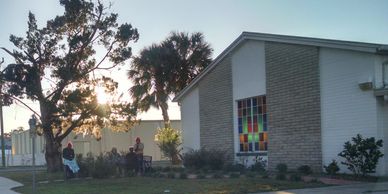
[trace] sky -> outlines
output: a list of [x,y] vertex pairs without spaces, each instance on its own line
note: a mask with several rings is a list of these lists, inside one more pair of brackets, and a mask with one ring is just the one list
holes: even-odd
[[[137,55],[141,49],[154,43],[158,43],[166,38],[171,31],[190,32],[202,32],[214,50],[213,59],[219,54],[244,31],[322,38],[373,43],[388,44],[388,1],[384,0],[256,0],[132,0],[113,0],[109,1],[103,0],[105,4],[112,2],[112,11],[118,13],[120,23],[130,23],[133,27],[137,28],[140,35],[138,42],[132,44],[133,54]],[[27,28],[27,18],[29,10],[35,14],[39,28],[43,26],[47,21],[62,13],[63,9],[56,0],[0,0],[0,46],[10,49],[14,48],[9,41],[9,35],[24,36]],[[28,120],[32,113],[21,105],[4,106],[4,121],[5,131],[8,132],[20,126],[28,129]],[[131,85],[125,76],[130,64],[129,62],[118,71],[104,73],[112,76],[119,81],[120,90],[127,91]],[[162,119],[161,112],[156,109],[140,115],[140,119]],[[169,111],[171,119],[180,119],[179,105],[171,102]],[[3,56],[6,62],[2,65],[14,62],[6,53],[0,50],[0,60]],[[39,106],[35,103],[25,102],[37,110]]]

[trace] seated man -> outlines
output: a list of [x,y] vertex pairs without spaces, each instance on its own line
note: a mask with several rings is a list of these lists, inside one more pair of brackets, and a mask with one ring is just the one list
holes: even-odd
[[129,148],[129,153],[127,154],[125,158],[126,158],[127,168],[127,173],[133,173],[137,168],[137,157],[134,151],[134,148],[132,147]]
[[66,148],[63,149],[63,155],[65,168],[66,178],[72,178],[74,177],[74,173],[76,173],[79,171],[79,167],[74,158],[75,158],[74,149],[72,149],[72,144],[69,142]]

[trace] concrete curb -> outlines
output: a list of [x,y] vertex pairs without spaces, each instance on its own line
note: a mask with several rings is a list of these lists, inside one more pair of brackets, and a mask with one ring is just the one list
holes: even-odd
[[22,186],[24,185],[20,183],[7,178],[1,177],[0,178],[0,193],[3,194],[20,194],[16,192],[11,190],[13,188]]

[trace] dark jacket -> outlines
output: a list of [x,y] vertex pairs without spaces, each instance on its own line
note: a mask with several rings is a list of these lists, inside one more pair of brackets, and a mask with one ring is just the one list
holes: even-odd
[[133,152],[131,152],[126,155],[127,168],[130,169],[136,169],[137,159],[136,159],[137,157],[135,153]]
[[73,160],[75,156],[74,151],[74,149],[66,147],[66,148],[63,149],[63,158],[69,160]]

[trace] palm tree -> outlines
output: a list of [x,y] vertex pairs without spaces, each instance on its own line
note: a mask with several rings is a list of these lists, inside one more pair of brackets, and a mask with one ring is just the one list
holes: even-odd
[[170,128],[170,122],[168,112],[168,104],[167,104],[169,92],[167,85],[168,85],[168,72],[164,70],[166,65],[164,62],[163,58],[165,50],[159,45],[155,44],[151,46],[146,48],[141,51],[140,56],[134,57],[131,68],[128,73],[128,77],[132,80],[134,85],[130,89],[130,93],[134,101],[135,106],[142,111],[148,111],[151,107],[160,108],[162,112],[165,128]]
[[205,42],[203,34],[198,32],[191,34],[190,37],[188,33],[180,32],[172,32],[171,34],[162,44],[163,47],[169,51],[166,53],[170,55],[167,58],[172,69],[169,84],[169,86],[173,93],[176,94],[189,84],[200,72],[210,64],[212,60],[211,57],[213,50],[207,42]]
[[141,52],[139,56],[134,58],[132,64],[131,68],[128,73],[128,77],[133,81],[134,85],[130,89],[130,93],[138,109],[146,112],[149,108],[154,107],[162,110],[165,128],[170,128],[170,123],[169,116],[167,111],[169,107],[167,103],[170,95],[178,93],[200,73],[211,61],[212,50],[209,44],[205,42],[202,33],[194,33],[190,36],[186,33],[173,32],[166,40],[159,44],[154,44],[149,47],[144,48]]

